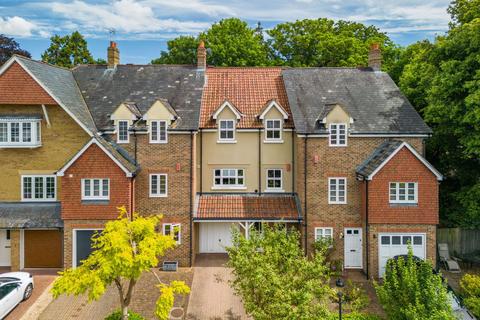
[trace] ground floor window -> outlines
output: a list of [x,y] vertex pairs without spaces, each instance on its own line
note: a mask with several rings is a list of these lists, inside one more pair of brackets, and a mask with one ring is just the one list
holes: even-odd
[[333,236],[333,228],[329,227],[325,228],[326,227],[319,227],[315,228],[315,240],[318,240],[324,238],[330,238],[330,240]]
[[181,242],[181,224],[178,224],[170,223],[168,224],[163,224],[163,234],[173,236],[173,238],[176,242],[178,244],[182,243]]

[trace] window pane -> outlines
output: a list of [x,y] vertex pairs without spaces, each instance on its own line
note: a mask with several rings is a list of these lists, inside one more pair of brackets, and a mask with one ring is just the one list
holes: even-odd
[[420,236],[414,236],[413,239],[413,245],[422,245],[422,237]]
[[411,245],[411,236],[403,236],[402,240],[402,244],[405,245],[409,244],[410,243]]
[[25,142],[31,142],[31,136],[32,132],[31,123],[22,123],[22,141]]
[[84,195],[87,197],[91,196],[91,181],[89,179],[85,179],[87,180],[84,180]]
[[270,129],[274,127],[274,124],[272,120],[267,120],[267,129]]
[[94,179],[93,182],[93,196],[97,197],[100,196],[100,180],[98,179]]
[[44,198],[44,181],[43,177],[36,177],[34,178],[35,184],[35,197],[36,199],[40,199]]
[[234,122],[232,121],[227,121],[227,128],[229,129],[233,129],[234,127]]
[[8,142],[8,124],[6,123],[0,123],[0,142]]
[[401,243],[401,237],[399,236],[392,236],[392,244],[395,245],[400,245]]
[[165,121],[161,121],[159,125],[160,135],[160,141],[166,141],[166,137],[167,131],[166,123]]
[[46,196],[48,199],[52,199],[55,198],[55,178],[53,177],[47,177],[46,180]]
[[158,122],[156,121],[152,121],[151,126],[151,140],[153,141],[157,141],[158,139]]
[[165,226],[164,224],[164,234],[166,235],[170,235],[171,233],[171,226],[170,224],[166,224]]
[[20,134],[19,123],[12,123],[11,122],[10,127],[11,142],[19,142],[20,140]]
[[41,138],[41,122],[37,122],[36,125],[36,141],[39,142],[40,142]]
[[151,187],[151,193],[153,194],[157,194],[158,192],[158,176],[156,175],[151,175],[151,183],[150,181]]
[[31,199],[32,197],[32,178],[30,177],[24,177],[23,180],[23,197],[26,199]]
[[160,194],[166,194],[166,175],[160,175]]
[[239,169],[237,172],[238,172],[238,176],[243,177],[243,169]]
[[128,121],[119,121],[118,126],[119,126],[118,131],[118,140],[121,141],[128,141]]
[[103,186],[102,184],[102,196],[107,197],[108,197],[109,193],[109,183],[108,179],[103,179],[102,182]]
[[389,245],[390,243],[390,237],[388,236],[382,236],[381,239],[381,244],[384,245]]

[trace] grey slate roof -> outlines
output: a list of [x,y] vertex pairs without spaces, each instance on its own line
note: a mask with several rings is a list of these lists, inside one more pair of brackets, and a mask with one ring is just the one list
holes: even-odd
[[135,161],[126,150],[121,147],[113,141],[109,140],[108,141],[102,137],[95,137],[100,144],[107,149],[110,154],[116,159],[127,169],[132,173],[135,173],[139,168],[138,164],[135,163]]
[[70,70],[58,67],[41,62],[32,60],[21,56],[16,55],[16,58],[20,63],[24,67],[34,75],[36,79],[44,85],[74,117],[92,132],[96,132],[95,124],[82,96],[71,71]]
[[350,129],[350,134],[428,134],[432,132],[413,107],[388,75],[383,72],[375,72],[369,68],[285,68],[282,74],[297,133],[311,133],[321,134],[327,132],[325,126],[317,121],[320,115],[328,113],[326,109],[331,108],[331,104],[339,104],[355,120]]
[[62,228],[63,224],[60,213],[61,209],[60,202],[33,202],[29,203],[25,202],[0,202],[0,229],[12,229],[35,228]]
[[371,175],[384,161],[402,145],[403,141],[393,140],[386,140],[374,150],[372,154],[361,164],[357,167],[356,172],[362,176],[367,177]]
[[157,99],[166,99],[179,116],[171,130],[194,130],[198,129],[200,110],[200,105],[204,81],[204,72],[200,72],[193,66],[169,65],[119,65],[113,69],[109,69],[105,66],[99,65],[81,65],[72,70],[84,98],[90,109],[98,129],[102,130],[111,126],[109,117],[120,104],[124,102],[134,103],[143,115]]

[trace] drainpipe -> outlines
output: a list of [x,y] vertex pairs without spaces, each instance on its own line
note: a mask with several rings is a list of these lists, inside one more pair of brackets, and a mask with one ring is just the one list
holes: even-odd
[[261,146],[261,130],[259,127],[258,132],[258,191],[260,196],[262,192],[261,187],[262,187],[261,180],[261,172],[262,174],[261,165],[261,151],[262,153]]
[[191,137],[190,146],[191,144],[190,153],[190,200],[189,204],[190,208],[190,227],[189,234],[190,232],[189,251],[190,251],[189,258],[189,263],[190,267],[192,266],[193,244],[192,238],[193,234],[193,186],[194,188],[193,181],[193,167],[194,163],[193,162],[194,134],[194,130],[191,130]]
[[307,232],[308,230],[307,225],[308,227],[307,220],[308,222],[307,205],[307,176],[308,178],[307,171],[307,163],[308,165],[307,156],[307,151],[308,133],[305,134],[304,151],[304,238],[305,254],[307,257],[308,251],[308,237]]
[[365,202],[366,208],[366,278],[368,281],[369,277],[369,218],[369,200],[368,202],[369,196],[368,180],[365,180],[366,184],[366,198]]

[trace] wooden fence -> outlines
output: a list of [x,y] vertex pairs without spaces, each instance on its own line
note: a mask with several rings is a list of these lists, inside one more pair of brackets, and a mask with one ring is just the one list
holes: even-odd
[[438,228],[437,231],[437,243],[448,243],[450,254],[452,255],[455,253],[462,255],[465,254],[480,250],[480,230],[471,230],[456,228]]

